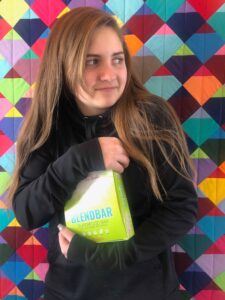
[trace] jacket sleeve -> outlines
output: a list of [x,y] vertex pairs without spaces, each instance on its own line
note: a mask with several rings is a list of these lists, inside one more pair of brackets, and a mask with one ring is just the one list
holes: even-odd
[[137,262],[142,262],[151,259],[176,243],[195,223],[197,215],[197,197],[195,189],[192,183],[188,180],[182,177],[169,166],[160,170],[160,176],[167,193],[162,202],[158,201],[156,206],[151,211],[148,218],[136,229],[135,236],[129,240],[115,243],[101,244],[96,244],[77,235],[75,235],[70,245],[68,252],[68,260],[80,260],[87,264],[114,269],[124,269]]
[[71,146],[64,154],[54,161],[48,149],[48,143],[39,149],[32,153],[21,173],[19,181],[19,185],[13,199],[13,208],[18,222],[25,228],[29,230],[42,226],[50,220],[57,210],[62,210],[66,201],[71,197],[72,193],[79,181],[85,178],[89,172],[96,170],[100,170],[104,169],[104,163],[100,146],[97,138],[80,144]]
[[192,182],[178,174],[169,166],[160,171],[163,184],[167,193],[164,197],[163,202],[158,202],[151,214],[142,224],[137,230],[134,239],[134,243],[137,250],[137,261],[144,261],[150,259],[164,251],[167,248],[172,246],[185,234],[192,228],[196,221],[197,215],[197,196],[196,191]]

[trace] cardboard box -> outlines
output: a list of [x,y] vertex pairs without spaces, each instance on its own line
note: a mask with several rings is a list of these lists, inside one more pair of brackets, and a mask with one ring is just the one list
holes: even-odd
[[88,177],[79,183],[71,199],[65,204],[65,216],[66,226],[72,231],[98,243],[107,242],[126,240],[134,235],[134,231],[131,217],[127,199],[121,175],[115,172],[108,170],[102,171],[91,172]]

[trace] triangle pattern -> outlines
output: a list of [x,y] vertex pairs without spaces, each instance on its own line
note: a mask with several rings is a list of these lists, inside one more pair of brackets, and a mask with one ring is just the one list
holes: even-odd
[[[54,0],[49,7],[49,0],[5,0],[0,2],[1,15],[0,20],[0,167],[0,283],[0,299],[6,300],[15,299],[43,299],[44,283],[46,273],[48,269],[47,255],[48,243],[48,226],[46,225],[31,232],[27,231],[20,226],[12,211],[7,208],[6,189],[15,165],[15,143],[21,123],[29,108],[34,90],[37,72],[43,55],[47,39],[56,20],[72,9],[82,6],[95,6],[112,14],[124,33],[124,39],[133,58],[135,73],[149,91],[163,97],[173,108],[179,117],[187,142],[191,158],[196,171],[195,183],[198,196],[198,210],[197,223],[173,248],[175,261],[183,300],[225,300],[225,268],[224,264],[225,250],[225,128],[225,0],[210,1],[180,0],[167,1],[139,0],[132,1],[120,0]],[[12,15],[12,7],[16,7]]]

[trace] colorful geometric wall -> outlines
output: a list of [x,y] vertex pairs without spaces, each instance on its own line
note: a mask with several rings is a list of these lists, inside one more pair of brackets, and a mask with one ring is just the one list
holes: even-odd
[[15,158],[15,142],[18,129],[29,106],[34,86],[35,77],[49,31],[55,19],[72,8],[80,6],[93,6],[101,8],[115,15],[118,21],[125,30],[125,39],[134,58],[137,69],[146,87],[151,91],[164,97],[175,109],[180,118],[197,171],[197,186],[199,198],[199,212],[197,225],[174,247],[174,255],[181,285],[183,299],[202,300],[225,300],[225,85],[225,0],[219,0],[160,0],[156,1],[152,0],[85,0],[0,0],[0,179],[0,299],[8,300],[19,299],[41,299],[43,290],[43,281],[47,268],[46,255],[48,244],[48,231],[47,227],[28,232],[19,226],[14,217],[12,211],[6,209],[6,186],[13,169]]

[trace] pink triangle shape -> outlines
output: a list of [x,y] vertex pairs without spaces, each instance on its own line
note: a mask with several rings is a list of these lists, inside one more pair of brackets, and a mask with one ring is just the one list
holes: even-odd
[[165,24],[154,34],[157,35],[173,35],[175,34],[173,30],[166,24]]
[[224,45],[214,54],[217,55],[225,55],[225,45]]
[[212,76],[212,74],[204,65],[202,66],[198,69],[198,71],[192,76]]

